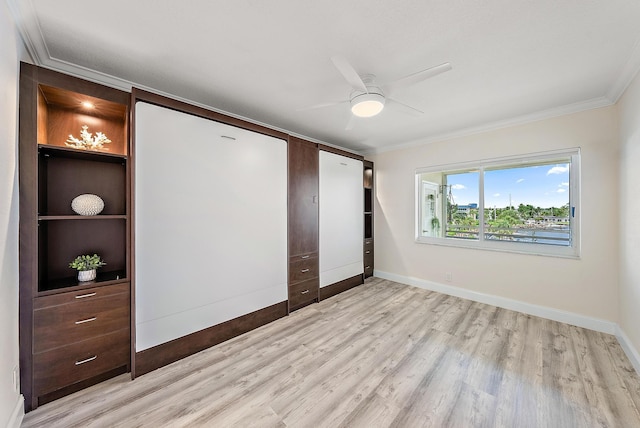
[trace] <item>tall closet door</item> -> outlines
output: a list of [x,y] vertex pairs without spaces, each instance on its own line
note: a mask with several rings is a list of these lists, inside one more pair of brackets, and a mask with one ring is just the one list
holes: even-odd
[[136,107],[135,203],[136,255],[136,352],[141,351],[287,300],[287,141],[139,101]]
[[363,165],[362,161],[323,151],[320,151],[319,166],[319,187],[320,201],[319,230],[320,234],[319,251],[320,287],[324,287],[363,273],[363,187],[362,183],[363,171]]

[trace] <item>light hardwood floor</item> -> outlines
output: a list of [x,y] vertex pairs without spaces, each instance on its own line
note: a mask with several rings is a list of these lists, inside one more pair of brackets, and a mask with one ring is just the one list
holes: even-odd
[[388,427],[640,427],[640,379],[613,336],[375,278],[364,285],[295,312],[282,319],[139,378],[131,382],[126,374],[46,405],[26,415],[23,427],[185,427]]

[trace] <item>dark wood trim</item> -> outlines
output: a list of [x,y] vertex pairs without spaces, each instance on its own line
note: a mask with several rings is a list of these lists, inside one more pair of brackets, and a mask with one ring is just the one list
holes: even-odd
[[42,405],[79,391],[86,388],[102,382],[116,376],[126,373],[126,366],[119,367],[91,378],[65,387],[47,394],[42,395],[38,397],[38,405]]
[[325,287],[321,287],[319,291],[320,301],[324,300],[331,297],[362,284],[364,283],[363,276],[364,275],[360,274],[344,280],[343,280]]
[[307,306],[320,302],[318,298],[314,298],[316,299],[310,300],[308,301],[295,306],[291,306],[289,309],[289,311],[290,313],[300,309]]
[[37,240],[37,190],[38,182],[37,153],[37,130],[34,125],[37,114],[37,67],[21,62],[20,78],[19,123],[19,195],[20,203],[19,242],[19,256],[20,260],[19,277],[19,317],[20,379],[21,391],[25,400],[25,412],[37,407],[37,399],[33,394],[33,384],[32,371],[33,359],[32,354],[33,312],[33,298],[38,281]]
[[126,128],[128,145],[127,149],[128,157],[128,165],[126,179],[127,222],[127,245],[128,253],[126,269],[130,282],[130,354],[130,358],[128,368],[132,380],[135,379],[135,342],[136,338],[135,283],[135,210],[134,202],[135,182],[135,145],[134,141],[135,135],[134,129],[135,119],[135,107],[133,94],[129,94],[128,113]]
[[184,102],[153,93],[134,87],[132,90],[132,105],[134,110],[136,101],[141,101],[185,113],[248,130],[288,141],[289,134],[260,125],[200,107]]
[[136,213],[135,200],[135,172],[136,168],[135,135],[135,95],[132,91],[130,95],[130,102],[128,126],[129,140],[128,152],[129,158],[129,164],[127,180],[128,186],[127,192],[128,202],[128,216],[129,220],[128,231],[129,242],[128,243],[129,252],[127,271],[130,282],[130,365],[129,367],[132,381],[136,376],[136,354],[135,350],[136,336],[136,318],[135,303],[136,305],[135,262],[136,257],[135,246],[135,217]]
[[156,346],[137,353],[135,361],[135,371],[137,377],[196,353],[283,317],[287,315],[287,300],[273,305],[188,335]]
[[321,144],[318,145],[319,150],[320,150],[340,155],[354,159],[359,160],[364,160],[364,157],[350,152],[333,147]]
[[25,63],[20,63],[35,69],[38,84],[63,89],[93,97],[99,98],[121,104],[128,105],[130,98],[130,93],[100,84],[88,81],[83,79],[40,67],[33,66]]

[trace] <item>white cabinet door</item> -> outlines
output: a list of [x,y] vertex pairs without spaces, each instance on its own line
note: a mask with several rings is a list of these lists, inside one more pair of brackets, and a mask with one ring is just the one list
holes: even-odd
[[285,141],[165,108],[141,102],[136,104],[135,193],[135,236],[136,350],[140,351],[283,301],[287,301],[287,146]]
[[340,281],[363,273],[363,211],[364,207],[363,174],[363,165],[361,161],[320,150],[319,195],[319,229],[320,233],[319,248],[320,287],[324,287]]

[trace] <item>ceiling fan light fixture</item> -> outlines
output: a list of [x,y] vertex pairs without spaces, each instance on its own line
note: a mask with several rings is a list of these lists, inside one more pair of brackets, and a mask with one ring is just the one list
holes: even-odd
[[378,114],[384,109],[385,99],[381,94],[373,93],[366,93],[353,97],[351,100],[351,111],[356,116],[365,118],[368,117],[372,117]]

